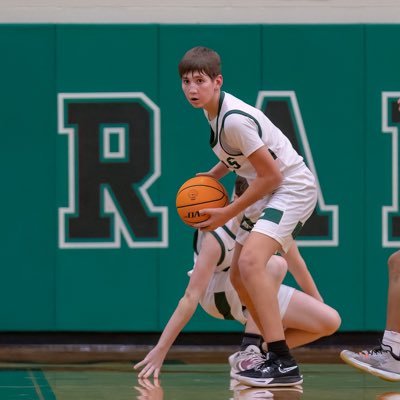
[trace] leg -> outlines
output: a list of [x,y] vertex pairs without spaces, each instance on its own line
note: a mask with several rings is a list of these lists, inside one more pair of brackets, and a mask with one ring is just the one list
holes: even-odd
[[389,257],[388,263],[389,275],[388,299],[387,308],[387,320],[386,329],[392,331],[400,333],[400,251],[397,251]]
[[321,337],[331,335],[339,328],[341,321],[339,314],[333,308],[300,291],[296,290],[293,294],[283,319],[283,324],[286,329],[285,334],[289,348],[293,348],[315,341]]
[[355,353],[347,350],[343,350],[340,355],[343,361],[357,368],[368,372],[385,380],[394,381],[400,381],[400,315],[399,311],[400,297],[400,250],[389,256],[388,262],[389,276],[389,281],[387,311],[387,318],[386,329],[384,333],[381,346],[371,350],[365,350],[359,353]]
[[400,312],[399,308],[400,304],[400,251],[397,251],[389,257],[388,262],[389,286],[388,285],[387,318],[386,327],[382,341],[382,346],[389,349],[392,355],[399,358],[399,367],[400,365]]
[[[280,250],[280,244],[272,238],[257,232],[252,232],[249,236],[241,252],[238,262],[238,266],[242,285],[235,286],[249,311],[252,316],[259,327],[263,337],[268,343],[277,341],[284,340],[284,333],[280,316],[277,298],[277,286],[274,282],[274,278],[271,271],[264,267],[276,251]],[[268,310],[264,307],[268,303]]]
[[[341,323],[341,318],[336,310],[324,303],[300,291],[295,290],[291,298],[287,309],[282,320],[285,331],[285,335],[289,348],[294,348],[314,341],[321,337],[330,335],[337,331]],[[281,281],[282,264],[279,263],[280,257],[273,256],[268,266],[274,270],[274,275]],[[250,315],[247,320],[245,332],[256,334],[260,334],[256,324]]]
[[303,382],[297,364],[290,354],[285,339],[277,296],[277,289],[272,272],[265,266],[277,250],[281,250],[281,245],[275,240],[264,234],[256,232],[252,232],[247,239],[238,259],[238,268],[241,282],[232,281],[267,343],[269,353],[265,364],[261,367],[248,370],[233,375],[239,382],[252,386],[292,386]]
[[[288,265],[286,261],[283,257],[279,256],[273,255],[270,259],[266,266],[270,273],[273,280],[274,289],[277,293],[286,275],[288,269]],[[251,315],[249,313],[247,320],[245,331],[245,334],[254,334],[261,335],[261,332],[258,327]],[[264,305],[268,308],[267,304]]]
[[[266,266],[272,278],[274,290],[277,293],[282,282],[287,272],[287,263],[284,258],[279,256],[273,255],[270,259]],[[232,262],[231,273],[231,281],[237,292],[241,298],[242,304],[246,304],[244,299],[249,297],[247,291],[242,282],[240,275],[240,271],[237,264],[237,256],[236,262]],[[253,333],[261,336],[261,330],[259,326],[252,317],[250,313],[247,320],[245,332],[248,333]],[[239,244],[240,248],[241,251],[241,247]]]
[[[241,371],[250,369],[260,365],[266,361],[262,349],[263,338],[259,329],[252,316],[248,312],[247,319],[245,328],[245,332],[243,336],[240,351],[236,352],[229,357],[229,363],[231,367],[231,375]],[[267,265],[273,278],[275,291],[277,291],[285,276],[287,271],[287,264],[283,257],[273,255]]]

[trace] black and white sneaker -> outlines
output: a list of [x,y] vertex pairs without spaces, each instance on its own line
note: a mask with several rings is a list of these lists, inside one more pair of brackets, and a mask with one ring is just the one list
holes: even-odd
[[292,386],[298,385],[303,382],[303,378],[300,374],[298,366],[294,360],[280,360],[273,352],[268,352],[266,361],[261,365],[248,370],[236,373],[232,377],[241,383],[249,386],[256,387]]

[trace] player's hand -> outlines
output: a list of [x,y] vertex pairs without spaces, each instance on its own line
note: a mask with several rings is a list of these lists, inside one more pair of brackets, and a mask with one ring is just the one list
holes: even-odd
[[227,211],[225,206],[221,208],[212,208],[204,209],[200,211],[200,215],[208,214],[211,217],[205,221],[192,225],[193,227],[201,230],[202,231],[212,231],[228,222],[231,218],[230,214]]
[[134,370],[140,370],[139,375],[138,373],[138,378],[148,378],[153,375],[156,380],[159,376],[161,367],[165,358],[165,354],[163,354],[155,347],[150,351],[144,359],[133,366]]
[[197,176],[208,176],[218,180],[219,179],[216,175],[211,172],[201,172],[194,174]]
[[148,379],[138,379],[139,386],[133,387],[140,393],[137,397],[137,400],[162,400],[164,396],[163,390],[161,386],[160,382],[157,378],[152,382]]

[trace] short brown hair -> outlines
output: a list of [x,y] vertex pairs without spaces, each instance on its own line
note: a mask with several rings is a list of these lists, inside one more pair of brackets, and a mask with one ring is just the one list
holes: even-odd
[[243,194],[248,187],[249,186],[248,183],[246,179],[240,176],[237,176],[235,182],[234,186],[235,190],[235,194],[239,197]]
[[181,60],[178,66],[179,74],[181,78],[188,72],[193,72],[197,71],[203,73],[207,75],[213,79],[221,74],[221,61],[220,57],[217,52],[207,47],[197,46],[187,51]]

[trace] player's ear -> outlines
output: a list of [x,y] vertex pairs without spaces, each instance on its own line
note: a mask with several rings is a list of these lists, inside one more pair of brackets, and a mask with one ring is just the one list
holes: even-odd
[[216,79],[215,77],[215,82],[217,86],[217,88],[221,88],[223,83],[223,79],[222,75],[217,75]]

